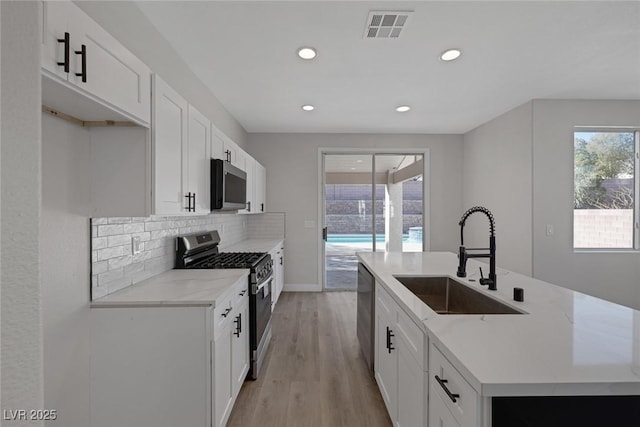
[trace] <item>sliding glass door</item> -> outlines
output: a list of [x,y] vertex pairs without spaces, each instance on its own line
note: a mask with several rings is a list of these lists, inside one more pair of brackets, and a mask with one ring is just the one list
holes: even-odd
[[357,286],[357,251],[423,251],[424,200],[423,183],[424,163],[422,154],[391,154],[370,152],[366,153],[324,153],[322,161],[322,178],[323,270],[323,290],[355,290]]

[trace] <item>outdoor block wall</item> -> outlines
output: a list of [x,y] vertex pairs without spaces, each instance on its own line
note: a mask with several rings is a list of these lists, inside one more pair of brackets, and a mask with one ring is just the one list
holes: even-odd
[[631,248],[633,245],[633,209],[574,209],[574,248]]
[[[325,189],[325,202],[327,226],[330,234],[351,234],[372,233],[372,216],[371,185],[328,184]],[[417,227],[422,226],[422,182],[411,181],[403,184],[403,233],[407,233],[410,227]],[[376,233],[381,234],[385,233],[384,206],[385,190],[384,185],[377,185],[375,209],[376,217]]]

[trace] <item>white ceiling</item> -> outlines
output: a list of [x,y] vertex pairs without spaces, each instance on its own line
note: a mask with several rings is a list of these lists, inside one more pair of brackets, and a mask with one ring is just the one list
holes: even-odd
[[[640,2],[608,1],[603,2],[445,1],[329,2],[295,1],[275,2],[219,1],[181,2],[175,1],[145,2],[136,2],[141,10],[248,132],[457,133],[463,133],[523,103],[535,98],[640,99]],[[369,10],[414,10],[410,21],[399,39],[369,40],[362,38]],[[445,63],[439,60],[439,53],[450,47],[462,48],[463,56],[455,62]],[[295,55],[300,46],[314,46],[319,54],[314,61],[303,61]],[[393,109],[402,104],[410,104],[413,110],[403,115]],[[315,105],[316,111],[305,113],[299,108],[308,103]]]

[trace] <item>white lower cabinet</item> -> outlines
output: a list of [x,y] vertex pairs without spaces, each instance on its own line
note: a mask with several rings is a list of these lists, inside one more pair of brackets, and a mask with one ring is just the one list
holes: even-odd
[[240,391],[249,369],[250,352],[249,335],[249,307],[247,303],[243,303],[237,310],[233,320],[232,333],[232,346],[231,350],[232,358],[231,362],[232,384],[232,393],[235,399]]
[[[481,421],[479,395],[435,345],[431,344],[429,351],[429,391],[430,395],[429,412],[430,426],[451,425],[463,427],[474,427],[482,425]],[[440,424],[438,420],[446,420],[446,423]]]
[[277,302],[282,291],[284,286],[284,241],[282,241],[278,247],[276,251],[276,257],[274,261],[275,268],[274,269],[276,275],[275,278],[275,298]]
[[213,380],[214,386],[214,403],[215,405],[213,415],[214,419],[213,426],[224,426],[231,412],[233,399],[232,386],[233,380],[230,367],[232,360],[232,347],[231,322],[226,322],[219,335],[212,344],[213,346],[214,364],[214,376]]
[[427,389],[425,379],[425,334],[406,314],[403,310],[380,284],[376,282],[375,331],[375,377],[394,426],[407,427],[426,426],[427,396]]
[[229,298],[222,301],[217,306],[213,313],[214,337],[212,344],[213,364],[214,368],[212,380],[214,395],[213,427],[222,427],[226,425],[235,400],[243,383],[249,368],[249,335],[248,312],[248,284],[240,288],[235,288]]
[[429,403],[429,427],[461,427],[460,425],[453,416],[440,396],[432,392]]
[[91,309],[91,427],[131,426],[142,427],[169,427],[182,426],[197,427],[222,426],[226,424],[249,367],[249,332],[248,315],[248,286],[246,280],[238,283],[217,302],[215,307],[120,307]]
[[426,403],[426,397],[425,376],[415,360],[406,349],[407,347],[401,343],[398,349],[398,403],[397,426],[404,427],[411,427],[417,425],[424,426]]

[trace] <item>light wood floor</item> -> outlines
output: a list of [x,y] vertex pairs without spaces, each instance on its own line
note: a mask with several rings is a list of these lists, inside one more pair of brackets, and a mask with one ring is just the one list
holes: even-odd
[[258,380],[245,382],[236,402],[227,425],[231,427],[379,427],[388,427],[392,425],[375,381],[370,375],[360,350],[356,335],[356,292],[294,293],[286,292],[281,294],[272,319],[273,334],[271,344]]

